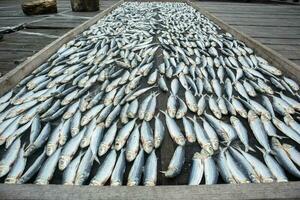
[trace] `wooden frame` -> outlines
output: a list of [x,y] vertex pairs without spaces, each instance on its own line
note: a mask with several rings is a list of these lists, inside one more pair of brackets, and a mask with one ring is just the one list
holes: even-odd
[[[146,187],[104,187],[82,186],[74,186],[52,185],[42,186],[29,184],[19,185],[14,185],[0,184],[0,199],[84,199],[156,199],[221,199],[295,199],[300,197],[300,182],[290,182],[286,183],[258,184],[252,184],[234,185],[224,184],[208,186],[204,185],[196,186],[168,186]],[[117,3],[76,28],[70,31],[50,44],[2,77],[0,80],[1,89],[0,90],[0,96],[15,86],[23,78],[41,64],[60,48],[62,44],[67,42],[106,15],[125,1],[122,0]],[[236,29],[228,25],[221,20],[188,0],[182,0],[198,10],[221,27],[221,28],[235,36],[236,38],[245,42],[249,47],[254,48],[257,53],[262,56],[275,66],[283,70],[289,75],[299,80],[300,76],[300,67],[269,48],[256,41],[245,34],[240,32]]]
[[300,197],[299,182],[290,182],[286,183],[254,184],[231,185],[233,184],[206,185],[192,186],[158,186],[154,187],[138,186],[133,187],[121,186],[114,187],[112,186],[75,186],[53,185],[42,186],[29,184],[19,185],[14,185],[0,184],[0,199],[26,200],[29,199],[46,199],[44,200],[53,199],[64,199],[62,200],[71,199],[114,199],[123,200],[127,199],[132,200],[138,200],[147,199],[160,200],[164,199],[169,200],[181,199],[179,200],[203,199],[207,200],[216,199],[232,199],[230,200],[239,199],[296,199]]

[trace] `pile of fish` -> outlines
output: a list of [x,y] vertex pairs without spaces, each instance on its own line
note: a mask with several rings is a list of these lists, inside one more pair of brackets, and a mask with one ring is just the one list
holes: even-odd
[[[197,185],[201,183],[214,184],[221,181],[236,184],[245,183],[286,182],[289,177],[300,178],[300,153],[296,148],[300,143],[300,127],[299,122],[300,100],[298,84],[262,58],[258,56],[242,42],[222,30],[198,11],[184,3],[141,2],[126,2],[78,36],[64,45],[42,65],[37,68],[14,88],[0,98],[0,150],[2,154],[0,161],[0,176],[4,182],[22,184],[26,183],[47,184],[52,183],[54,172],[61,171],[60,183],[71,185],[119,185],[126,184],[130,186],[142,184],[148,186],[156,185],[158,175],[173,179],[181,173],[186,157],[185,146],[192,144],[200,146],[201,151],[193,155],[188,184]],[[158,158],[156,154],[163,145],[171,145],[170,140],[178,145],[166,169],[158,169]],[[99,166],[94,174],[90,173],[93,166]],[[170,138],[168,143],[164,143],[165,136]],[[125,177],[126,169],[129,173]]]

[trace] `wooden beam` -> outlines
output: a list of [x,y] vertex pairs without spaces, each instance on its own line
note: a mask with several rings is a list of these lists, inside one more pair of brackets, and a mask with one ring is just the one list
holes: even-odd
[[262,57],[268,61],[269,63],[278,68],[295,80],[296,80],[300,81],[300,66],[294,63],[275,51],[259,42],[256,40],[250,37],[244,33],[229,25],[222,20],[217,17],[201,7],[195,4],[195,3],[188,0],[182,0],[185,2],[189,5],[193,7],[204,15],[209,19],[218,25],[222,29],[227,32],[231,33],[236,39],[243,41],[246,45],[254,50],[256,54]]
[[191,186],[162,186],[150,187],[140,186],[134,187],[122,186],[116,187],[106,186],[102,187],[92,186],[75,186],[53,185],[48,185],[44,186],[28,184],[22,185],[14,185],[0,184],[0,199],[7,199],[21,200],[33,199],[31,200],[40,199],[48,200],[51,199],[61,199],[65,200],[72,199],[116,199],[123,200],[127,199],[134,200],[151,199],[155,200],[170,199],[174,200],[179,199],[181,200],[186,199],[229,199],[233,200],[238,199],[297,199],[300,195],[300,189],[299,191],[300,182],[289,182],[287,183],[253,184],[243,184],[239,185],[229,184]]
[[98,21],[100,19],[109,13],[125,1],[121,0],[115,4],[111,7],[105,10],[94,17],[75,28],[65,34],[56,40],[51,43],[34,55],[30,57],[24,62],[0,78],[0,83],[1,87],[0,92],[0,96],[7,92],[17,84],[21,80],[44,62],[59,49],[62,45],[66,43]]

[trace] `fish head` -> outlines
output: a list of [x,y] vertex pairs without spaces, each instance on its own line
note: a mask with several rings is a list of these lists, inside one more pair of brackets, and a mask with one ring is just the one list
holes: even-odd
[[45,185],[49,184],[49,181],[45,179],[42,179],[38,178],[35,182],[35,184],[40,185]]
[[219,148],[219,140],[216,139],[211,142],[211,143],[213,151],[217,151]]
[[126,160],[129,162],[133,161],[135,158],[137,154],[137,152],[131,151],[126,151]]
[[293,147],[292,145],[285,143],[281,145],[283,146],[282,147],[286,150],[292,149],[296,147]]
[[139,185],[139,181],[137,180],[128,180],[127,185],[128,186],[135,186]]
[[271,142],[272,146],[277,147],[281,147],[282,146],[280,142],[276,137],[272,137],[271,140]]
[[248,121],[252,121],[258,118],[257,113],[256,115],[255,111],[251,110],[249,110],[248,115]]
[[60,170],[64,170],[67,166],[71,160],[71,157],[69,156],[61,156],[58,163],[58,167]]
[[145,186],[155,186],[156,184],[156,182],[152,180],[145,180],[144,183]]
[[91,180],[90,185],[95,186],[103,186],[104,184],[103,183],[96,180]]
[[164,172],[163,172],[165,176],[166,177],[167,177],[171,178],[176,176],[177,172],[177,168],[173,167],[168,167],[168,170]]
[[83,184],[85,180],[85,176],[83,174],[80,174],[76,175],[76,177],[74,183],[76,185],[82,185]]
[[186,139],[182,136],[183,137],[179,137],[175,138],[175,142],[179,145],[184,146],[186,141]]
[[203,149],[209,156],[213,155],[214,151],[214,149],[212,145],[213,144],[208,143],[210,144],[203,145]]
[[152,152],[153,148],[153,143],[150,141],[146,141],[143,146],[146,153],[148,153],[148,154]]
[[103,144],[100,144],[100,146],[98,150],[98,155],[101,156],[105,154],[109,148],[109,145],[105,144],[101,143]]
[[125,142],[126,141],[121,141],[118,139],[115,140],[115,145],[114,146],[117,151],[119,150],[124,146]]
[[16,184],[17,182],[17,177],[7,177],[5,180],[5,184]]
[[80,129],[76,127],[72,127],[71,130],[71,136],[73,137],[78,134],[80,130],[78,130]]
[[56,150],[57,146],[56,144],[49,143],[48,145],[47,143],[46,150],[46,154],[47,156],[51,156],[54,152]]
[[0,177],[2,177],[6,175],[9,171],[9,166],[5,165],[0,165]]

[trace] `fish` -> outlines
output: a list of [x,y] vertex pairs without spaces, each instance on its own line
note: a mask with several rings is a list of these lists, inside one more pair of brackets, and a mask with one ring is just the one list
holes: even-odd
[[264,148],[268,153],[272,153],[273,152],[270,146],[268,139],[267,134],[261,121],[257,115],[256,115],[254,111],[250,110],[248,113],[248,122],[251,129],[254,135],[257,140]]
[[49,137],[51,132],[51,127],[50,123],[47,123],[43,128],[36,139],[25,148],[24,156],[28,157],[29,156],[35,151],[39,148],[43,146],[43,144],[45,144]]
[[165,116],[166,124],[170,135],[174,142],[178,144],[179,145],[184,146],[186,141],[186,140],[183,134],[178,126],[175,121],[175,120],[170,117],[166,112],[162,111],[161,111]]
[[61,151],[60,157],[58,163],[58,167],[60,170],[64,170],[69,164],[72,159],[76,153],[80,145],[80,143],[86,131],[86,127],[84,127],[80,132],[80,133],[75,136],[66,143],[63,147]]
[[27,170],[17,181],[17,184],[23,184],[27,182],[37,173],[44,162],[47,156],[45,150],[35,159],[35,160]]
[[99,146],[98,150],[98,154],[100,157],[106,153],[109,149],[113,143],[114,140],[117,132],[117,122],[115,122],[114,124],[107,129]]
[[180,146],[177,146],[173,155],[168,166],[168,169],[166,171],[162,171],[162,173],[166,176],[164,177],[170,178],[177,177],[175,176],[179,175],[182,169],[183,165],[185,161],[185,152],[184,147],[179,145]]
[[121,149],[119,156],[117,160],[114,168],[111,175],[110,181],[110,185],[113,186],[118,186],[122,185],[123,180],[126,167],[125,152],[125,150],[123,149]]
[[62,184],[65,185],[74,185],[75,177],[76,177],[76,173],[80,163],[83,153],[80,153],[76,158],[72,160],[66,169],[64,170],[62,178]]
[[89,177],[90,173],[94,160],[93,154],[91,148],[88,148],[82,157],[76,172],[76,175],[74,181],[74,185],[80,185],[84,184],[88,177]]
[[288,179],[283,169],[282,168],[273,156],[267,153],[266,152],[264,149],[257,147],[261,152],[263,155],[264,161],[266,164],[268,168],[272,174],[276,179],[276,182],[288,182]]
[[140,148],[140,150],[135,160],[134,161],[132,166],[130,170],[128,175],[127,186],[136,186],[140,184],[141,180],[142,173],[142,169],[144,165],[144,152],[143,148]]
[[134,128],[136,121],[136,119],[132,119],[132,120],[123,126],[118,132],[115,138],[115,143],[114,148],[118,151],[124,146],[129,136]]
[[96,175],[94,176],[90,182],[90,185],[99,186],[103,186],[108,180],[109,179],[114,168],[117,156],[116,152],[113,148],[106,157],[105,159],[97,171]]
[[271,139],[272,148],[276,154],[275,155],[276,158],[283,168],[289,172],[290,173],[297,177],[299,177],[300,176],[300,172],[293,162],[292,162],[287,153],[284,149],[282,145],[278,139],[274,137]]
[[215,162],[208,152],[207,152],[204,150],[202,150],[201,153],[202,161],[204,166],[204,170],[205,184],[208,185],[216,184],[218,180],[218,176],[219,174]]
[[203,162],[201,158],[201,154],[197,152],[193,155],[193,157],[192,166],[190,172],[188,183],[188,185],[199,185],[203,177],[204,171],[204,166]]
[[146,160],[144,170],[144,177],[143,184],[146,186],[155,186],[157,181],[157,158],[155,152],[155,150],[153,150],[150,154]]
[[[215,161],[217,165],[219,172],[223,180],[227,183],[229,183],[234,184],[238,182],[234,179],[233,175],[230,170],[233,170],[233,168],[229,168],[229,164],[227,162],[227,158],[225,157],[225,153],[226,149],[219,148],[219,154],[216,156]],[[231,162],[233,160],[232,158]],[[234,164],[233,164],[234,166],[236,165]]]
[[62,148],[60,146],[54,153],[49,156],[43,164],[39,171],[37,176],[34,182],[35,184],[40,185],[48,185],[52,178],[58,162],[61,151]]

